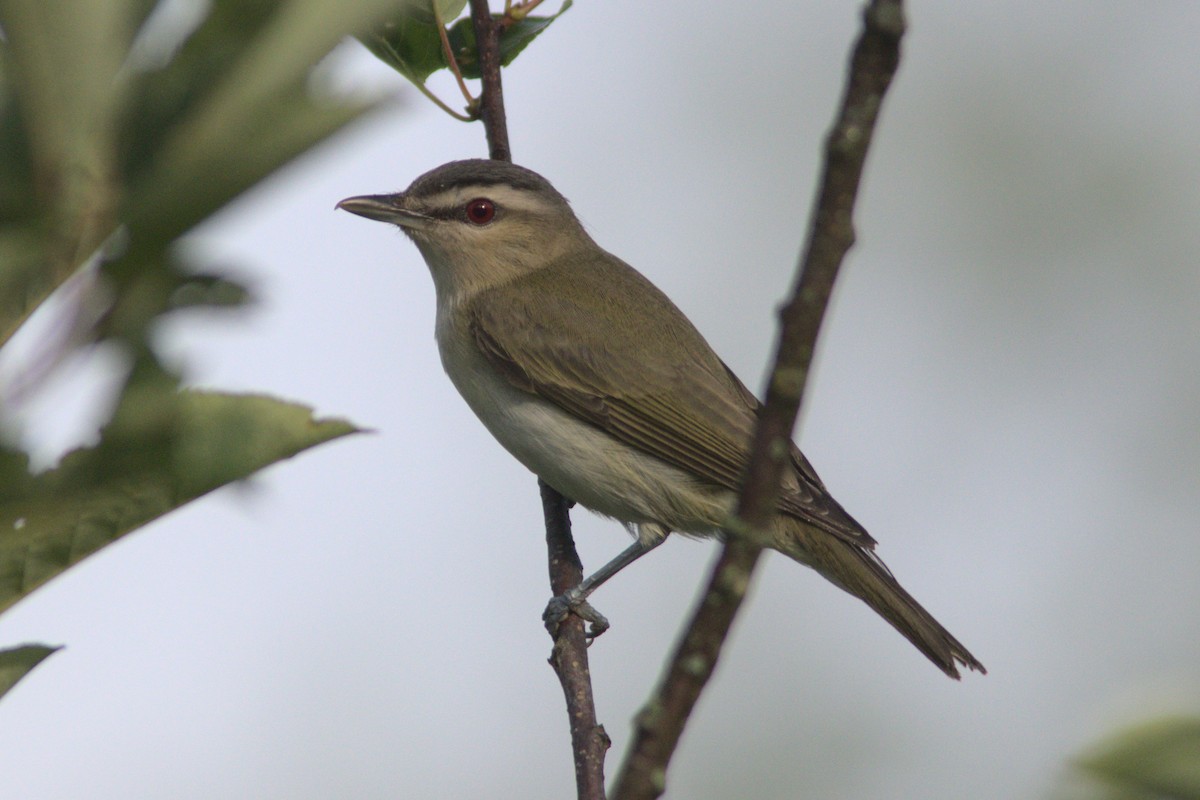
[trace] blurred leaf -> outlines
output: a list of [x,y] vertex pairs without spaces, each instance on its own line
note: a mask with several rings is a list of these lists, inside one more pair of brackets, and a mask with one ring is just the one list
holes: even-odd
[[42,301],[88,259],[123,224],[141,265],[166,263],[156,252],[250,187],[372,106],[361,100],[314,99],[306,86],[310,68],[347,35],[369,30],[394,7],[394,0],[213,0],[205,17],[164,67],[153,69],[131,57],[131,42],[156,5],[152,0],[0,0],[0,207],[0,344],[4,343]]
[[127,251],[101,265],[102,289],[104,296],[111,298],[93,332],[101,338],[121,340],[135,348],[144,347],[151,320],[171,311],[194,307],[227,308],[246,306],[251,300],[250,290],[227,276],[201,272],[175,253],[153,250],[149,252]]
[[[18,220],[29,220],[35,216],[36,206],[31,200],[33,190],[32,163],[26,129],[9,81],[6,76],[11,59],[7,43],[0,39],[0,228]],[[0,260],[0,270],[5,268]]]
[[[548,17],[540,17],[528,16],[502,29],[499,42],[501,66],[509,66],[521,52],[555,20],[571,7],[573,0],[565,0],[558,12]],[[475,79],[480,78],[478,55],[473,24],[469,18],[464,18],[450,28],[448,35],[452,51],[464,77]],[[502,19],[503,15],[495,14],[494,19]]]
[[186,232],[283,165],[315,145],[372,107],[371,103],[357,101],[334,106],[317,104],[299,85],[265,100],[240,120],[231,119],[228,128],[208,141],[188,138],[189,134],[206,135],[213,133],[191,130],[182,132],[174,139],[175,150],[163,155],[162,167],[131,187],[124,213],[138,249],[152,249]]
[[[240,39],[224,35],[242,22],[242,11],[248,11],[257,34],[239,43],[239,49],[220,58],[191,56],[186,44],[179,56],[202,64],[203,81],[180,79],[176,91],[192,99],[184,113],[177,113],[152,158],[131,166],[135,175],[123,214],[135,237],[159,241],[180,235],[271,172],[355,118],[373,105],[363,101],[323,102],[314,99],[306,86],[307,71],[346,35],[371,29],[394,6],[394,0],[365,0],[331,3],[320,0],[295,0],[285,3],[266,3],[262,0],[224,0],[192,37],[221,49]],[[137,159],[137,147],[127,155]]]
[[169,300],[170,309],[199,308],[236,308],[248,305],[253,299],[251,292],[245,285],[220,275],[194,274],[184,278],[171,294]]
[[30,671],[47,657],[61,648],[38,645],[25,645],[0,651],[0,697],[5,694]]
[[[238,283],[203,269],[185,268],[175,255],[174,240],[226,203],[369,108],[363,100],[315,99],[307,86],[310,68],[346,35],[369,29],[390,9],[394,0],[214,0],[191,34],[164,49],[164,65],[140,65],[130,44],[158,4],[152,0],[0,0],[0,340],[3,345],[33,310],[86,261],[97,257],[112,302],[90,336],[123,339],[133,356],[133,372],[97,447],[70,452],[55,470],[31,476],[25,454],[0,448],[0,611],[113,540],[197,497],[322,442],[357,430],[341,420],[315,420],[307,408],[264,397],[178,391],[176,378],[162,370],[149,346],[148,332],[156,319],[173,308],[242,305],[249,295]],[[51,650],[28,647],[0,653],[0,690],[14,682]]]
[[54,288],[66,279],[113,229],[116,197],[113,182],[114,87],[131,31],[126,23],[127,5],[123,1],[86,0],[70,3],[48,3],[41,0],[0,0],[0,25],[6,34],[3,50],[4,103],[2,124],[4,143],[15,148],[4,159],[3,173],[18,184],[6,189],[5,209],[19,218],[0,220],[5,229],[0,238],[37,243],[36,256],[25,250],[5,267],[0,285],[11,291],[0,305],[0,341],[4,341]]
[[[178,391],[178,380],[159,365],[149,334],[156,320],[175,308],[242,306],[249,296],[245,287],[204,267],[182,263],[175,240],[213,212],[372,106],[364,100],[314,97],[308,85],[311,68],[346,36],[369,30],[393,8],[396,0],[213,0],[181,28],[156,28],[157,0],[0,0],[0,346],[56,288],[86,263],[97,264],[102,309],[88,316],[76,309],[79,344],[106,338],[123,342],[133,365],[124,391],[96,446],[69,453],[55,470],[31,476],[25,454],[0,447],[0,611],[100,548],[189,501],[312,446],[356,431],[347,421],[314,419],[310,409],[266,397]],[[0,693],[52,650],[31,646],[0,652]]]
[[59,283],[55,275],[45,268],[43,240],[33,225],[4,225],[0,222],[0,345],[7,341],[32,311]]
[[23,454],[0,450],[0,611],[8,607],[72,565],[138,527],[202,495],[323,442],[356,432],[357,428],[342,419],[314,419],[309,408],[264,396],[172,391],[166,376],[157,380],[132,380],[98,446],[70,452],[56,469],[31,477]]
[[1114,797],[1148,800],[1200,800],[1200,717],[1177,717],[1157,720],[1127,729],[1101,743],[1077,761],[1079,768],[1104,782],[1112,791]]
[[[35,151],[34,162],[42,173],[40,179],[86,182],[103,178],[108,168],[113,127],[109,124],[116,111],[113,101],[117,75],[132,35],[133,16],[129,3],[123,0],[75,0],[69,3],[49,2],[42,0],[0,0],[0,23],[6,35],[6,72],[11,72],[12,89],[21,104],[29,134],[28,139]],[[73,194],[69,186],[44,186],[42,201]],[[73,177],[65,167],[83,166],[82,174]]]
[[174,129],[219,83],[269,22],[278,2],[231,2],[221,0],[214,3],[199,25],[176,51],[174,57],[162,68],[137,71],[131,77],[123,104],[120,162],[123,174],[136,181],[152,170],[155,152]]
[[[460,15],[467,6],[467,0],[401,0],[397,15],[412,17],[429,24],[435,24],[437,19],[441,19],[442,23],[448,25]],[[436,2],[438,14],[435,16],[432,8]]]

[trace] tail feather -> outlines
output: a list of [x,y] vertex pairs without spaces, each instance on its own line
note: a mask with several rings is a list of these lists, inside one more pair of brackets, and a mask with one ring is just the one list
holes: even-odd
[[880,559],[869,550],[804,525],[789,525],[786,536],[778,549],[790,557],[816,570],[837,586],[862,600],[885,619],[945,673],[956,680],[960,678],[958,665],[986,674],[986,668],[927,611],[903,589]]

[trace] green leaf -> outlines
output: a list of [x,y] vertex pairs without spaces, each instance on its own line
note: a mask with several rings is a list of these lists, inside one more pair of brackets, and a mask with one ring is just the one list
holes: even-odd
[[3,173],[19,182],[4,207],[26,224],[10,229],[11,219],[0,220],[2,238],[38,242],[35,255],[24,251],[5,268],[0,284],[11,290],[0,307],[0,342],[4,341],[54,288],[63,282],[114,228],[113,143],[117,77],[130,36],[129,10],[124,0],[82,0],[70,3],[48,3],[41,0],[0,0],[0,27],[4,29],[3,68],[4,87],[3,138],[8,153]]
[[[160,368],[150,346],[153,323],[173,308],[236,306],[246,301],[246,289],[205,267],[182,263],[174,240],[258,181],[373,106],[369,101],[314,97],[308,86],[311,68],[346,36],[369,30],[394,8],[395,0],[209,0],[195,29],[155,51],[143,26],[161,4],[153,0],[0,0],[0,323],[0,346],[83,262],[100,261],[99,280],[112,302],[84,334],[85,339],[122,341],[134,364],[122,397],[97,446],[72,452],[55,470],[32,476],[25,454],[0,448],[0,611],[70,566],[136,528],[200,496],[316,444],[355,431],[349,422],[313,419],[309,409],[264,397],[178,392],[177,379]],[[142,58],[154,51],[164,64]]]
[[155,154],[167,138],[226,77],[233,66],[269,24],[277,7],[276,3],[247,2],[215,2],[199,25],[178,48],[173,58],[162,68],[136,70],[130,77],[122,123],[120,162],[122,173],[132,180],[139,180],[154,167]]
[[[449,24],[457,18],[467,6],[467,0],[414,0],[402,0],[398,14],[415,18],[430,24],[435,24],[439,17],[444,25]],[[433,9],[435,3],[437,7],[437,15],[435,16]]]
[[1100,779],[1112,789],[1115,796],[1126,798],[1200,800],[1200,717],[1174,717],[1152,721],[1125,730],[1103,742],[1076,762],[1081,769]]
[[394,0],[212,0],[206,17],[165,67],[142,65],[130,57],[132,39],[155,5],[151,0],[0,0],[0,218],[0,343],[4,343],[29,315],[121,226],[127,227],[133,247],[144,252],[160,249],[269,174],[373,106],[362,100],[313,99],[307,85],[309,70],[347,35],[369,30],[394,8]]
[[[359,100],[337,103],[314,100],[306,84],[308,69],[348,35],[372,29],[392,8],[395,0],[361,0],[333,3],[311,0],[264,4],[261,0],[227,0],[217,5],[227,13],[211,16],[196,32],[203,54],[190,59],[201,66],[174,89],[186,107],[183,112],[170,112],[173,102],[159,100],[172,122],[154,145],[152,159],[138,154],[146,149],[133,148],[126,156],[137,162],[123,217],[135,233],[161,240],[183,233],[280,166],[374,106]],[[242,8],[259,11],[250,27],[259,26],[255,35],[244,41],[225,34],[240,24]],[[179,57],[189,57],[186,44]],[[136,108],[129,118],[136,124]],[[262,17],[264,7],[272,13]]]
[[61,648],[42,645],[25,645],[0,651],[0,697],[5,694],[30,671],[47,657]]
[[0,450],[0,612],[72,565],[133,530],[202,495],[323,442],[356,432],[357,428],[342,419],[314,419],[309,408],[264,396],[170,390],[170,380],[132,380],[98,445],[69,453],[55,470],[31,477],[24,454]]
[[434,14],[432,0],[404,0],[397,11],[373,31],[357,38],[376,56],[415,84],[421,87],[433,72],[449,66],[445,58],[438,29],[438,19],[445,25],[456,19],[466,6],[466,0],[435,0],[439,14]]
[[421,19],[414,15],[399,14],[372,33],[357,38],[378,58],[418,86],[422,86],[432,73],[448,66],[445,59],[436,23]]
[[126,0],[75,0],[70,3],[48,3],[43,0],[0,0],[0,23],[6,35],[6,67],[14,81],[13,89],[23,109],[37,163],[57,171],[61,179],[85,182],[98,179],[96,175],[70,176],[63,167],[69,163],[103,171],[112,132],[110,123],[116,109],[112,101],[117,76],[132,34],[133,13]]
[[315,102],[304,87],[298,85],[263,100],[252,110],[245,110],[240,119],[230,118],[228,127],[219,132],[188,129],[174,136],[171,151],[161,154],[162,161],[153,172],[131,187],[124,213],[130,228],[148,239],[139,239],[135,245],[156,246],[183,234],[293,158],[301,154],[374,106],[369,102],[354,101],[333,105]]
[[190,259],[182,258],[177,248],[168,254],[156,249],[149,252],[127,251],[103,264],[100,274],[104,290],[111,298],[105,314],[92,330],[97,338],[119,340],[137,350],[146,347],[148,333],[157,319],[168,312],[195,307],[220,308],[234,308],[248,305],[252,299],[249,289],[227,276],[208,272],[192,265]]
[[32,159],[26,127],[4,69],[12,60],[6,43],[0,40],[0,229],[17,221],[27,221],[35,216],[36,206],[29,201],[33,193]]
[[59,283],[57,276],[48,269],[44,260],[43,239],[35,225],[4,225],[0,222],[0,345],[7,341],[26,318],[53,290]]
[[245,285],[221,275],[199,274],[193,274],[185,276],[167,299],[170,309],[199,308],[241,308],[253,302],[253,295]]
[[[548,17],[527,16],[502,30],[499,42],[501,67],[510,65],[522,51],[555,20],[571,7],[573,0],[565,0],[558,12]],[[473,24],[469,18],[465,18],[454,25],[448,32],[449,41],[459,67],[464,77],[476,79],[480,77],[478,54]],[[494,14],[493,19],[502,19],[504,15]]]

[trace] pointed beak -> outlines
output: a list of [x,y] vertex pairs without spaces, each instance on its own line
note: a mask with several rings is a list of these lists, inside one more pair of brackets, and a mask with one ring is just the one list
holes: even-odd
[[335,207],[372,220],[391,223],[405,228],[422,229],[433,219],[429,216],[405,209],[401,205],[404,196],[398,193],[389,195],[369,195],[349,197],[339,202]]

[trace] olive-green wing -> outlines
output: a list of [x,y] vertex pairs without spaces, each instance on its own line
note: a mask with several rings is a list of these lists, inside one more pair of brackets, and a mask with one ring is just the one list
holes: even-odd
[[[627,444],[716,485],[737,491],[743,478],[759,403],[714,353],[705,340],[670,300],[636,271],[614,258],[597,258],[589,268],[576,264],[548,267],[474,296],[467,308],[471,330],[483,354],[516,387],[542,397]],[[793,447],[796,481],[785,490],[779,509],[858,545],[872,547],[873,539],[830,497],[803,455]]]

